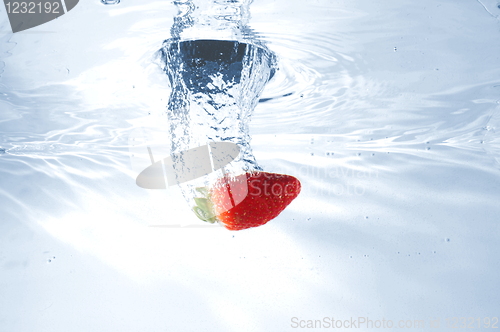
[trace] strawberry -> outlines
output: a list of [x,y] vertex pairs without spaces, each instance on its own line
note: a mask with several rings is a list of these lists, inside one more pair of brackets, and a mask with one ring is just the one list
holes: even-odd
[[204,197],[195,197],[196,206],[192,209],[200,219],[213,223],[216,221],[221,222],[228,230],[240,230],[260,226],[277,217],[300,193],[301,185],[298,179],[292,176],[265,172],[253,172],[239,175],[235,177],[225,176],[217,180],[210,190],[203,187],[197,189]]

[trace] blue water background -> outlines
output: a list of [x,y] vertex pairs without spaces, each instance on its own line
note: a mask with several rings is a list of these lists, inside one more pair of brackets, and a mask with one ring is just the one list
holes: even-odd
[[167,79],[151,59],[169,33],[176,10],[168,1],[123,0],[119,5],[105,6],[95,0],[81,2],[70,13],[36,28],[12,35],[2,7],[0,33],[0,331],[293,331],[292,316],[302,320],[360,317],[398,320],[425,320],[427,332],[430,319],[440,319],[444,331],[447,317],[499,317],[500,113],[500,11],[495,1],[406,1],[272,1],[254,0],[250,24],[279,58],[279,70],[261,97],[273,99],[258,104],[249,126],[255,158],[265,170],[296,175],[303,183],[303,192],[277,219],[262,227],[235,233],[220,227],[190,227],[197,221],[177,189],[147,191],[135,185],[135,176],[151,161],[140,143],[155,141],[154,156],[162,157],[162,130],[167,127],[163,113],[169,93]]

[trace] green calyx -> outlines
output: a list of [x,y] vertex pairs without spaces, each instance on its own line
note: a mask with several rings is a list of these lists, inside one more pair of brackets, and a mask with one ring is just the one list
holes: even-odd
[[210,199],[210,195],[206,187],[197,187],[196,190],[204,197],[194,197],[195,205],[192,209],[196,216],[203,221],[211,223],[215,223],[217,220],[216,216],[214,212],[212,203]]

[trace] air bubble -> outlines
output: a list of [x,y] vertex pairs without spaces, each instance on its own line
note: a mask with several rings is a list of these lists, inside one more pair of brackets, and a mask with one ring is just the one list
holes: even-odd
[[101,3],[105,5],[109,5],[118,4],[120,3],[120,0],[101,0]]

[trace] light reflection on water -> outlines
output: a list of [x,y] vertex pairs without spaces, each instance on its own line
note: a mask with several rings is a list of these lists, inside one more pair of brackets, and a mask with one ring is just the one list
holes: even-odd
[[[228,330],[254,323],[258,330],[287,328],[291,316],[364,315],[406,317],[478,315],[482,317],[498,313],[498,289],[493,287],[499,267],[493,254],[498,246],[498,226],[500,91],[498,60],[498,21],[489,2],[460,3],[448,1],[419,3],[409,1],[356,4],[318,1],[313,4],[253,1],[251,24],[279,57],[279,70],[266,88],[250,124],[253,152],[264,170],[293,174],[301,179],[304,189],[300,197],[275,221],[256,230],[234,235],[220,228],[176,229],[173,225],[190,225],[193,217],[178,190],[146,191],[134,185],[138,167],[130,164],[130,134],[143,126],[159,137],[167,126],[163,114],[169,93],[167,79],[151,58],[168,34],[176,10],[165,1],[123,2],[117,7],[83,2],[74,10],[73,22],[63,17],[34,32],[0,35],[3,66],[0,101],[0,143],[1,187],[2,233],[0,265],[7,273],[4,280],[15,288],[18,273],[37,276],[47,268],[38,264],[38,256],[20,249],[27,245],[35,253],[54,246],[64,256],[66,251],[90,254],[111,268],[103,274],[121,273],[147,288],[162,283],[163,293],[179,285],[187,290],[173,296],[177,299],[188,293],[210,308],[204,317],[220,316],[219,309],[232,310],[238,319],[223,319]],[[64,298],[57,293],[33,310],[55,301],[51,315],[65,313]],[[23,231],[51,235],[32,248]],[[4,315],[16,316],[27,300],[18,300]],[[471,293],[462,292],[472,284],[480,286]],[[66,246],[50,244],[53,237],[62,241]],[[245,311],[262,305],[266,310]],[[157,302],[142,302],[147,309]],[[120,296],[108,291],[117,302]],[[68,281],[55,273],[54,279]],[[145,313],[153,322],[159,318]],[[11,326],[14,321],[1,317]],[[61,264],[56,271],[65,271]]]

